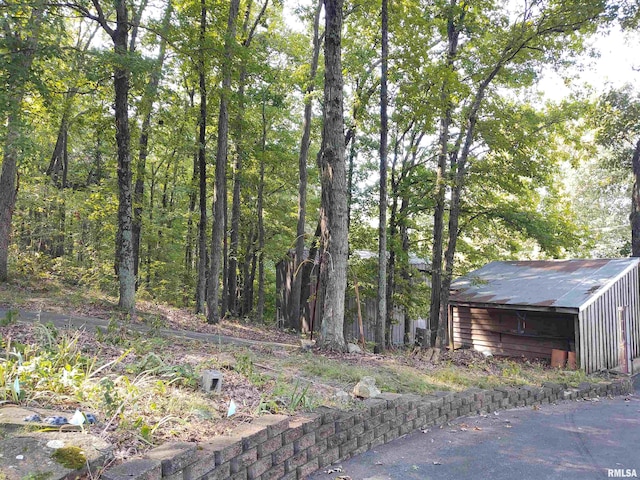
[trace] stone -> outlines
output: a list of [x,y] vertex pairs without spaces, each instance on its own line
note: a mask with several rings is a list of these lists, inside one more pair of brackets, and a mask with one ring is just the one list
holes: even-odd
[[347,345],[348,353],[353,354],[357,354],[362,353],[362,349],[356,344],[352,343],[348,343]]
[[346,392],[342,390],[340,390],[336,392],[334,396],[337,402],[340,403],[347,403],[351,400],[351,396]]
[[133,459],[110,469],[103,473],[100,478],[107,480],[126,480],[130,479],[141,480],[153,480],[160,479],[162,475],[162,468],[160,460],[146,459]]
[[362,378],[354,388],[353,393],[354,396],[362,398],[374,398],[378,396],[381,392],[375,385],[375,378],[367,376]]
[[201,377],[201,384],[202,388],[206,393],[210,393],[219,394],[221,391],[223,375],[221,371],[215,370],[203,370]]
[[310,340],[302,339],[301,342],[301,346],[303,350],[311,350],[316,344],[315,340]]
[[[44,432],[32,431],[8,436],[0,441],[0,452],[4,453],[0,459],[0,478],[10,480],[28,478],[34,478],[38,475],[49,480],[76,478],[86,471],[87,463],[93,471],[104,465],[111,455],[111,445],[99,438],[90,434],[75,432]],[[60,445],[65,445],[60,448],[52,448]]]

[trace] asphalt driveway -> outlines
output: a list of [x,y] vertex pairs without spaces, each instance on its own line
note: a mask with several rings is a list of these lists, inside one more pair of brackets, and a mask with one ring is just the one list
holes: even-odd
[[500,479],[577,479],[634,478],[633,473],[640,477],[640,375],[635,378],[636,395],[589,400],[515,409],[484,416],[464,417],[442,427],[412,434],[339,464],[341,468],[336,471],[336,465],[322,470],[313,475],[313,479],[335,479],[341,476],[355,480],[418,479],[422,480],[437,479]]

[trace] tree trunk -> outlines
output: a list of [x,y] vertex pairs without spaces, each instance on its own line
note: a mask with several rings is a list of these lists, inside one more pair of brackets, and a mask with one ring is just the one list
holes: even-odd
[[386,292],[387,280],[387,152],[388,120],[387,107],[388,101],[387,80],[388,58],[388,0],[382,0],[381,20],[382,26],[381,37],[381,56],[380,117],[380,158],[379,171],[380,175],[379,190],[379,218],[378,235],[379,239],[378,260],[377,319],[375,340],[377,353],[385,351],[385,328],[387,321],[387,296]]
[[[130,72],[128,68],[123,66],[117,66],[114,73],[115,107],[116,138],[118,153],[118,187],[119,197],[117,243],[117,258],[119,282],[119,306],[124,312],[133,313],[135,306],[135,283],[132,229],[132,178],[130,148],[130,136],[128,110],[128,101]],[[117,0],[115,4],[117,17],[116,28],[112,36],[115,54],[121,59],[119,65],[128,65],[128,31],[129,27],[127,3],[123,0]]]
[[[448,154],[449,131],[452,120],[453,105],[451,103],[448,82],[445,78],[442,88],[440,97],[444,110],[440,120],[439,146],[435,201],[432,256],[432,280],[429,322],[431,332],[430,345],[435,347],[440,315],[440,308],[442,285],[442,275],[444,232],[445,198],[447,187],[446,181],[448,174],[447,166]],[[448,69],[453,71],[458,45],[458,40],[460,31],[454,20],[454,8],[457,4],[457,0],[450,0],[449,16],[447,29],[448,39],[447,64]]]
[[341,54],[342,12],[343,0],[325,0],[325,67],[323,148],[321,160],[321,175],[322,191],[320,212],[323,243],[325,250],[324,256],[327,267],[327,284],[324,301],[320,338],[320,344],[327,349],[343,351],[345,347],[343,331],[345,295],[347,280],[348,242],[347,219],[347,197],[343,101],[343,84]]
[[258,296],[256,316],[257,322],[264,323],[264,309],[265,305],[264,286],[264,257],[265,235],[263,206],[264,200],[264,182],[266,153],[267,131],[266,104],[266,100],[263,96],[262,112],[261,156],[259,170],[259,177],[257,207],[258,237],[257,255],[258,267]]
[[316,9],[314,18],[313,51],[309,76],[304,101],[303,135],[301,141],[298,161],[299,173],[298,204],[298,214],[296,236],[296,242],[294,262],[294,277],[291,292],[291,308],[289,314],[290,323],[287,327],[300,331],[302,326],[301,319],[303,315],[301,309],[302,269],[304,257],[307,189],[307,165],[310,142],[310,137],[312,117],[312,95],[315,88],[315,79],[318,67],[321,41],[319,33],[320,15],[322,8],[323,0],[319,0]]
[[12,81],[7,92],[7,106],[9,111],[6,123],[4,140],[2,169],[0,173],[0,282],[6,281],[8,277],[8,255],[11,236],[11,226],[18,188],[18,177],[17,166],[19,151],[22,104],[25,92],[26,77],[30,75],[33,61],[37,47],[40,26],[43,14],[43,8],[33,6],[31,13],[31,18],[29,22],[32,30],[26,38],[22,38],[23,31],[7,32],[7,43],[12,47],[9,53],[15,60],[8,67],[13,75],[8,75]]
[[632,195],[632,212],[630,217],[632,234],[632,251],[631,256],[636,257],[640,257],[640,138],[636,144],[632,159],[632,164],[634,177],[634,181]]
[[146,166],[146,161],[148,154],[148,143],[151,130],[151,122],[153,110],[153,102],[156,97],[164,63],[166,48],[166,32],[168,28],[172,11],[172,4],[170,0],[165,11],[162,26],[162,35],[159,35],[160,40],[158,56],[142,99],[140,112],[143,119],[139,142],[139,153],[136,168],[136,178],[133,195],[133,221],[132,230],[133,240],[134,270],[136,278],[138,278],[140,249],[140,238],[142,226],[142,212]]
[[207,322],[214,325],[220,321],[220,307],[219,303],[220,291],[220,280],[222,257],[222,243],[224,231],[225,204],[224,200],[226,181],[226,168],[228,144],[228,130],[229,118],[228,107],[231,83],[233,46],[236,34],[236,20],[239,10],[239,0],[231,0],[230,5],[224,51],[222,74],[223,79],[220,97],[215,175],[215,187],[213,209],[213,218],[210,271],[207,300],[208,309]]
[[199,206],[198,241],[198,257],[195,313],[200,314],[205,313],[208,263],[207,240],[207,201],[206,192],[207,188],[206,173],[206,136],[207,114],[207,96],[204,45],[206,30],[206,0],[201,0],[200,43],[199,61],[198,66],[200,106],[199,125],[198,158],[199,188]]

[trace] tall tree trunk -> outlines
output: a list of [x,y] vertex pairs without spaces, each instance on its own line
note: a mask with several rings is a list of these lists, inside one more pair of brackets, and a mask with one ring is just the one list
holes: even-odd
[[123,0],[116,0],[115,5],[117,18],[116,27],[111,36],[114,43],[114,50],[120,61],[114,73],[116,139],[118,152],[118,188],[119,196],[117,242],[117,267],[119,279],[119,306],[124,312],[133,313],[135,306],[135,283],[132,229],[132,178],[130,148],[130,136],[128,110],[128,103],[130,72],[128,68],[128,37],[129,25],[127,2]]
[[[431,332],[430,345],[435,346],[439,323],[442,283],[442,274],[444,234],[445,196],[447,188],[447,178],[448,174],[447,163],[449,154],[448,147],[450,126],[452,121],[452,107],[448,84],[449,80],[445,79],[442,87],[440,96],[444,111],[440,120],[439,148],[435,200],[432,257],[432,280],[429,322]],[[447,62],[447,69],[453,72],[458,46],[458,40],[460,31],[455,21],[454,10],[458,0],[450,0],[449,16],[447,30],[448,39]]]
[[387,107],[388,103],[387,78],[388,62],[388,0],[382,0],[381,21],[382,26],[381,33],[381,56],[380,117],[380,158],[379,171],[380,175],[379,192],[378,264],[377,315],[375,338],[376,346],[374,351],[381,352],[385,350],[385,328],[387,321],[387,296],[386,292],[387,280],[387,155],[388,121]]
[[167,5],[162,23],[158,56],[142,98],[140,111],[143,121],[139,141],[139,153],[136,168],[136,180],[134,185],[133,202],[133,219],[132,230],[133,240],[134,270],[136,278],[138,278],[140,249],[140,238],[142,226],[142,211],[143,201],[149,138],[151,131],[151,122],[153,110],[153,104],[156,97],[164,63],[166,48],[166,35],[172,12],[172,4],[170,0]]
[[[245,108],[245,90],[248,75],[246,61],[244,55],[241,61],[238,91],[238,111],[235,126],[236,161],[234,167],[234,175],[230,238],[228,262],[227,283],[227,308],[232,315],[238,315],[241,306],[240,289],[238,285],[239,243],[240,236],[239,231],[241,220],[241,195],[244,154],[244,143],[243,132]],[[257,26],[265,13],[269,0],[265,0],[262,8],[255,20],[253,27],[249,31],[249,23],[253,1],[249,0],[246,7],[242,31],[243,40],[242,45],[243,49],[248,51],[250,46]]]
[[213,219],[211,253],[211,264],[207,298],[208,312],[207,319],[208,323],[215,324],[220,321],[220,307],[219,303],[220,291],[220,281],[222,254],[221,250],[224,231],[225,204],[224,199],[226,188],[226,168],[228,144],[228,128],[229,118],[228,107],[231,83],[233,49],[236,33],[236,20],[239,10],[239,0],[231,0],[230,5],[224,51],[222,74],[223,78],[220,99],[215,175],[215,187],[213,209]]
[[25,94],[25,87],[27,78],[30,74],[38,42],[39,31],[44,11],[40,5],[33,5],[31,12],[31,18],[29,23],[31,30],[24,39],[25,32],[17,31],[13,32],[7,31],[5,40],[10,46],[10,51],[4,53],[12,58],[13,62],[8,62],[13,74],[8,76],[12,81],[7,92],[8,113],[3,146],[3,156],[2,169],[0,173],[0,282],[6,281],[8,277],[8,255],[11,236],[11,226],[18,188],[18,176],[17,167],[21,129],[22,102]]
[[631,256],[636,257],[640,257],[640,138],[636,144],[632,158],[632,165],[634,177],[634,181],[632,195],[632,212],[630,217],[632,234],[632,251]]
[[257,255],[258,263],[258,297],[256,319],[259,323],[264,323],[264,309],[265,305],[264,284],[264,257],[265,235],[263,206],[264,200],[264,184],[266,153],[267,131],[266,104],[266,99],[263,98],[262,109],[262,126],[261,149],[261,157],[260,162],[257,207],[258,237]]
[[342,20],[343,0],[325,0],[325,67],[323,147],[321,161],[321,176],[322,190],[320,215],[325,259],[327,271],[327,285],[325,294],[320,337],[320,344],[327,349],[343,351],[345,347],[343,331],[345,295],[347,280],[348,242],[347,209],[347,197],[343,101],[343,84],[341,54]]
[[[198,189],[198,181],[199,167],[198,158],[199,146],[193,153],[193,162],[191,183],[189,193],[189,205],[187,225],[187,229],[185,251],[185,285],[188,285],[190,282],[194,259],[194,244],[193,223],[196,205]],[[194,109],[194,103],[195,89],[187,89],[189,97],[189,108]],[[188,300],[185,297],[185,302]]]
[[198,62],[199,88],[200,103],[198,155],[199,189],[199,206],[198,241],[198,258],[195,312],[201,314],[205,312],[208,263],[207,240],[207,201],[206,192],[207,188],[206,173],[206,136],[207,114],[207,96],[204,46],[206,30],[206,0],[201,0],[200,41],[200,49]]
[[[301,307],[302,273],[302,266],[304,258],[306,212],[307,184],[307,165],[310,142],[312,115],[312,95],[315,88],[315,79],[318,67],[321,42],[319,33],[320,15],[322,8],[323,0],[319,0],[314,15],[313,51],[310,71],[304,101],[303,132],[300,147],[298,162],[299,171],[298,200],[298,212],[294,266],[294,275],[291,293],[291,308],[288,316],[290,323],[287,327],[300,331],[302,314]],[[313,258],[308,259],[313,262]]]

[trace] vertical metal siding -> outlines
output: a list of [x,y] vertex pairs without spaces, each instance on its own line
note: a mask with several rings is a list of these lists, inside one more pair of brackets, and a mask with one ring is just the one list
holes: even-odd
[[579,313],[580,333],[580,366],[588,373],[604,369],[609,369],[618,366],[618,306],[626,307],[625,313],[630,321],[632,357],[640,357],[640,304],[638,298],[640,294],[639,268],[634,268],[621,278],[583,311]]

